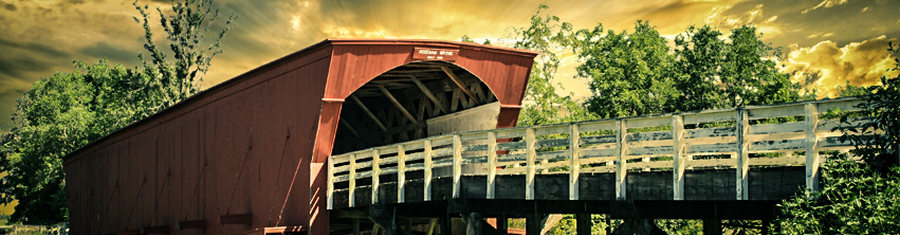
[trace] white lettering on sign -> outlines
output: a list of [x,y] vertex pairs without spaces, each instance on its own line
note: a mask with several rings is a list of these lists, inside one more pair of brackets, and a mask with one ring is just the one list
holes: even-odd
[[426,48],[414,48],[413,59],[437,60],[441,60],[454,61],[459,51],[455,49],[448,49]]

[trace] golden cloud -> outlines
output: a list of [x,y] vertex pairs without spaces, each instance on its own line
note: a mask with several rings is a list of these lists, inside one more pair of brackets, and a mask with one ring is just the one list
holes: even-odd
[[789,53],[785,61],[782,61],[783,66],[782,71],[791,74],[791,81],[803,84],[809,89],[816,89],[820,96],[835,97],[840,89],[848,83],[855,86],[869,86],[879,84],[881,76],[892,76],[896,73],[887,73],[888,69],[893,68],[894,62],[890,53],[886,50],[889,42],[898,40],[894,38],[889,39],[885,35],[867,40],[850,43],[842,47],[831,41],[822,41],[811,47],[800,47],[792,46],[793,50]]

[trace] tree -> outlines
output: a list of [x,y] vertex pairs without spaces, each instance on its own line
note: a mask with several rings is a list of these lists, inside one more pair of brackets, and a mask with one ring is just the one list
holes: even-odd
[[543,15],[541,11],[549,8],[541,3],[538,10],[530,19],[530,27],[512,28],[514,42],[513,48],[533,50],[541,53],[536,59],[532,68],[526,91],[524,107],[519,118],[519,126],[539,125],[592,119],[593,115],[587,112],[576,102],[568,96],[561,96],[556,93],[556,88],[552,83],[560,64],[560,60],[556,55],[554,49],[565,47],[572,28],[571,23],[561,22],[558,16]]
[[673,103],[679,94],[675,89],[675,85],[670,73],[674,58],[668,54],[669,49],[666,45],[666,40],[646,21],[638,21],[635,25],[633,33],[629,34],[625,32],[617,33],[611,30],[605,34],[601,23],[592,30],[582,29],[575,34],[571,42],[575,51],[582,62],[576,69],[579,77],[588,79],[592,95],[586,102],[587,109],[603,118],[646,115],[658,113],[675,112]]
[[[142,14],[145,33],[145,47],[151,56],[149,60],[140,55],[144,68],[126,69],[120,65],[110,66],[104,59],[91,66],[82,62],[75,62],[76,72],[58,72],[49,78],[43,78],[20,98],[13,119],[18,127],[0,139],[0,170],[8,173],[0,182],[0,202],[7,203],[18,200],[11,222],[35,224],[47,224],[65,221],[68,217],[66,204],[65,177],[62,166],[62,157],[111,132],[166,108],[199,91],[203,75],[208,69],[214,56],[222,52],[220,41],[234,17],[229,18],[213,40],[209,42],[203,39],[217,19],[218,11],[212,9],[212,0],[187,0],[173,4],[171,15],[158,8],[163,29],[168,35],[170,53],[174,59],[167,59],[167,54],[159,50],[153,41],[146,7],[134,6]],[[200,44],[211,43],[207,47]]]
[[728,41],[721,38],[722,33],[709,26],[692,27],[674,39],[675,47],[671,52],[667,41],[647,22],[637,21],[633,33],[608,31],[604,34],[602,24],[591,30],[581,29],[573,36],[570,42],[582,63],[577,69],[579,77],[589,79],[592,93],[586,104],[588,109],[602,117],[617,117],[647,115],[673,112],[779,103],[800,100],[799,85],[791,83],[787,74],[781,73],[772,59],[780,56],[779,51],[760,40],[761,35],[751,25],[733,29]]
[[143,75],[125,69],[121,66],[109,66],[104,60],[92,65],[76,61],[76,72],[59,72],[49,78],[44,78],[39,81],[19,99],[16,112],[13,119],[19,127],[3,138],[0,170],[8,173],[0,183],[0,189],[3,193],[2,202],[7,204],[13,200],[20,201],[10,219],[11,221],[34,224],[49,224],[64,221],[67,217],[65,186],[65,177],[62,166],[62,157],[88,143],[134,120],[139,112],[127,103],[132,92],[139,84],[132,82]]
[[155,113],[184,99],[194,94],[200,90],[203,76],[208,70],[213,57],[222,53],[221,40],[228,31],[230,24],[238,17],[233,14],[228,17],[222,29],[217,32],[211,40],[205,40],[210,34],[209,30],[215,25],[219,17],[219,9],[214,7],[213,0],[187,0],[177,2],[171,0],[172,4],[171,12],[165,12],[160,8],[156,9],[160,18],[160,23],[167,36],[170,52],[174,59],[167,59],[167,54],[160,50],[152,38],[153,34],[150,25],[148,6],[138,6],[136,0],[133,4],[143,18],[134,17],[135,22],[142,24],[145,33],[144,40],[144,47],[149,53],[149,60],[141,53],[139,57],[144,65],[145,73],[151,75],[149,80],[145,81],[145,94],[149,96],[148,114]]
[[[873,94],[866,97],[866,101],[858,106],[863,111],[855,112],[839,112],[841,125],[835,128],[843,133],[841,140],[851,142],[856,148],[849,153],[862,158],[862,162],[853,160],[845,155],[832,159],[822,165],[822,183],[821,190],[816,192],[805,192],[781,203],[783,215],[776,222],[786,234],[886,234],[900,232],[900,166],[898,166],[898,146],[900,146],[900,113],[900,73],[895,77],[882,76],[880,85],[867,88],[867,92],[860,92],[858,88],[852,88],[850,92]],[[889,71],[900,71],[900,45],[889,43],[888,50],[892,52],[896,66]],[[852,122],[857,118],[862,118],[864,122]]]

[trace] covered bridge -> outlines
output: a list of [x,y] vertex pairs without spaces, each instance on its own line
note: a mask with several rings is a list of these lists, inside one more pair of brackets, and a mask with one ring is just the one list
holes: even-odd
[[161,112],[115,132],[64,157],[72,234],[236,234],[301,233],[326,234],[329,228],[329,216],[326,210],[327,160],[332,155],[454,132],[513,127],[516,123],[535,52],[456,42],[425,40],[371,40],[333,39],[324,41],[274,61],[213,87]]

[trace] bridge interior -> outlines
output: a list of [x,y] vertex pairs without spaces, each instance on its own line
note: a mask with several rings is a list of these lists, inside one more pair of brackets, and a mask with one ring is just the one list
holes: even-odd
[[496,102],[497,98],[481,80],[471,73],[451,63],[439,61],[421,61],[400,66],[380,75],[362,86],[347,98],[347,103],[342,107],[340,124],[337,130],[333,153],[337,154],[445,134],[456,132],[496,128],[496,112],[482,115],[468,122],[452,122],[459,119],[447,118],[469,109]]
[[328,198],[334,233],[352,233],[363,227],[381,227],[390,232],[434,234],[456,234],[451,222],[456,218],[477,218],[478,223],[467,223],[467,229],[490,231],[505,230],[504,223],[480,226],[482,218],[527,218],[528,234],[539,234],[541,217],[546,214],[607,214],[616,219],[703,219],[715,223],[722,219],[743,219],[766,220],[776,217],[776,203],[793,195],[804,187],[814,190],[818,187],[818,166],[828,152],[844,152],[853,147],[839,140],[840,133],[831,130],[838,122],[825,114],[829,109],[856,110],[857,98],[810,102],[592,121],[542,126],[474,131],[437,135],[418,135],[421,139],[348,152],[330,157]]

